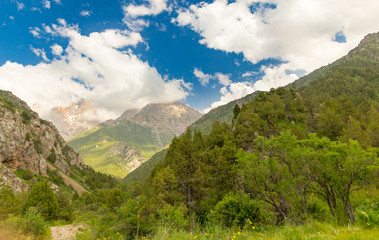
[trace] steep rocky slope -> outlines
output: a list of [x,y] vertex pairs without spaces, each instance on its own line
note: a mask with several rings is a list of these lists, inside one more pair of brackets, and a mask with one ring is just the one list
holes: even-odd
[[120,177],[125,177],[128,173],[136,168],[157,152],[167,145],[171,141],[173,137],[181,134],[192,123],[202,116],[199,112],[179,102],[174,103],[154,104],[149,104],[140,110],[134,109],[125,111],[117,120],[109,120],[71,139],[69,143],[73,148],[83,156],[85,162],[96,170],[105,173]]
[[0,90],[0,148],[1,178],[3,182],[9,185],[14,189],[22,189],[23,187],[16,183],[19,182],[11,171],[22,170],[30,170],[33,174],[38,175],[47,176],[47,161],[51,162],[61,171],[67,175],[71,173],[70,166],[76,166],[82,168],[84,163],[80,155],[74,152],[71,147],[66,144],[64,140],[59,134],[58,130],[49,122],[39,118],[37,113],[33,112],[24,102],[9,92]]
[[97,110],[88,100],[82,99],[76,103],[71,104],[70,106],[64,107],[58,106],[54,108],[44,117],[55,125],[64,139],[67,140],[79,134],[80,133],[88,130],[94,126],[100,124],[97,114]]

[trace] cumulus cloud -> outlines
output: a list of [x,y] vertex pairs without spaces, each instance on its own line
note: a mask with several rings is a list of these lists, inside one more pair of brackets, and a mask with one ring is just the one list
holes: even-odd
[[218,72],[218,73],[215,74],[215,76],[218,80],[221,85],[226,86],[230,85],[233,82],[230,79],[230,75],[223,74]]
[[232,83],[228,86],[227,87],[223,87],[219,90],[222,95],[219,101],[212,103],[210,107],[203,110],[203,114],[208,112],[212,109],[222,105],[226,104],[231,101],[241,98],[257,90],[252,86],[253,85],[249,82],[235,82],[237,83]]
[[[217,0],[209,3],[202,2],[177,10],[178,16],[171,21],[180,26],[186,26],[190,28],[201,36],[199,42],[209,48],[242,54],[246,60],[255,64],[262,60],[272,58],[280,60],[284,63],[276,67],[268,66],[261,70],[266,74],[253,88],[261,90],[284,85],[298,78],[293,72],[301,71],[307,73],[317,68],[327,64],[341,57],[358,44],[366,34],[378,31],[379,14],[376,13],[379,8],[379,0],[368,0],[363,4],[355,0],[346,0],[341,7],[341,1],[331,0],[288,0],[284,1],[276,0],[239,0],[233,1]],[[343,41],[335,41],[340,36],[344,37]]]
[[167,0],[148,0],[148,5],[133,5],[135,4],[125,5],[123,8],[125,14],[134,18],[142,16],[151,15],[156,15],[168,9],[167,4]]
[[40,37],[41,29],[37,27],[33,27],[35,28],[29,28],[29,32],[35,37],[38,38]]
[[18,11],[19,11],[25,8],[25,5],[22,3],[17,1],[17,3],[16,1]]
[[84,10],[80,12],[80,15],[83,16],[90,16],[92,12],[87,10]]
[[130,4],[128,5],[124,5],[123,8],[124,15],[123,22],[131,29],[137,31],[139,31],[145,27],[149,26],[149,22],[138,17],[149,16],[154,16],[160,14],[160,13],[169,9],[167,3],[168,0],[147,0],[147,4],[139,5]]
[[205,74],[200,70],[196,68],[195,67],[193,74],[197,77],[200,82],[202,86],[207,86],[207,83],[208,85],[210,79],[212,76],[208,74]]
[[42,3],[44,8],[49,9],[51,8],[51,4],[49,0],[43,0]]
[[63,53],[63,49],[62,46],[58,45],[59,44],[55,44],[51,46],[52,53],[57,56],[59,56]]
[[44,49],[32,48],[34,47],[30,46],[31,51],[37,56],[42,58],[44,61],[48,62],[49,60],[46,55],[46,53]]
[[232,82],[230,79],[230,74],[223,74],[219,72],[216,73],[212,75],[213,74],[207,74],[203,73],[200,69],[196,68],[195,68],[193,72],[200,82],[202,86],[207,86],[210,80],[218,80],[219,84],[226,86],[230,85]]
[[[140,59],[129,49],[144,41],[139,33],[114,29],[109,29],[102,32],[94,32],[88,35],[82,35],[77,25],[69,25],[63,20],[59,20],[60,24],[48,26],[44,26],[43,30],[51,35],[68,39],[68,45],[64,50],[64,54],[48,63],[42,62],[34,66],[7,61],[0,69],[0,88],[8,90],[21,97],[31,106],[38,102],[39,112],[43,117],[53,106],[66,106],[82,98],[92,101],[101,112],[107,112],[102,115],[103,119],[115,118],[128,108],[139,108],[149,103],[156,102],[168,102],[182,99],[186,97],[191,86],[180,79],[171,79],[163,78],[156,69]],[[53,53],[61,52],[57,44],[52,46]]]

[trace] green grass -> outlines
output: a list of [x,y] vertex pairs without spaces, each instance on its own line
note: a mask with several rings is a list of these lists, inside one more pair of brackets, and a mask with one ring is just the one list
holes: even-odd
[[104,124],[100,125],[80,134],[69,140],[69,145],[82,156],[85,163],[101,173],[109,174],[117,177],[124,178],[132,169],[126,165],[129,163],[125,159],[127,152],[116,155],[112,153],[112,147],[119,142],[131,147],[137,151],[146,160],[151,157],[169,143],[173,137],[172,135],[162,133],[160,134],[154,133],[151,129],[138,125],[127,120],[120,121],[114,126]]
[[193,232],[185,231],[171,228],[168,226],[157,228],[155,233],[141,238],[142,239],[156,240],[160,239],[173,240],[200,239],[202,240],[209,239],[225,240],[260,239],[268,239],[272,240],[287,239],[295,240],[312,239],[357,239],[355,240],[364,239],[379,239],[379,229],[375,227],[373,228],[367,228],[356,226],[337,227],[324,223],[313,222],[308,224],[298,226],[288,225],[278,227],[274,226],[270,227],[262,228],[252,226],[248,229],[241,230],[235,229],[224,229],[220,227],[210,227],[204,230],[197,230]]
[[99,130],[104,127],[101,125],[97,125],[88,130],[79,134],[68,140],[69,141],[73,141],[77,139],[83,138]]

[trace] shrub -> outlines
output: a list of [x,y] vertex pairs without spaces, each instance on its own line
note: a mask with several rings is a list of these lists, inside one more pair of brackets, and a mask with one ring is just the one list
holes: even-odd
[[69,222],[72,221],[73,215],[73,209],[70,202],[68,198],[63,192],[59,192],[57,196],[58,203],[59,207],[59,211],[57,217],[59,219],[65,220]]
[[50,153],[50,154],[47,159],[49,162],[54,163],[55,163],[56,159],[56,153],[54,148],[51,148]]
[[248,195],[234,194],[229,194],[224,197],[224,199],[217,203],[214,209],[209,213],[209,219],[224,226],[229,227],[235,226],[242,227],[246,224],[247,221],[251,221],[253,223],[259,223],[263,221],[260,211],[259,203],[257,201],[250,199]]
[[22,122],[25,124],[29,124],[31,119],[31,115],[27,112],[26,111],[22,111],[21,115],[22,119]]
[[30,207],[26,212],[24,216],[25,217],[15,216],[11,215],[6,221],[5,223],[11,227],[15,229],[19,229],[20,230],[25,234],[32,234],[36,236],[37,237],[43,236],[47,236],[49,232],[49,225],[44,219],[38,212],[36,208],[32,207]]
[[33,140],[34,145],[35,149],[38,154],[42,154],[43,152],[42,142],[39,136],[38,138]]
[[0,188],[0,220],[3,220],[7,218],[9,214],[18,215],[19,215],[21,211],[21,207],[20,202],[16,195],[13,192],[8,186],[5,186]]
[[24,180],[28,180],[32,179],[34,175],[30,169],[28,169],[24,171],[22,175],[22,177]]
[[23,206],[22,211],[24,214],[26,213],[28,208],[33,207],[35,207],[40,214],[47,220],[51,220],[56,218],[58,211],[58,202],[56,197],[53,191],[50,187],[48,181],[43,181],[45,182],[38,182],[34,187],[27,199],[27,200]]
[[159,219],[161,220],[161,223],[168,224],[176,229],[183,228],[187,227],[187,226],[189,222],[187,218],[186,218],[188,211],[188,210],[184,204],[179,205],[181,206],[174,207],[170,205],[167,204],[162,208],[158,210]]

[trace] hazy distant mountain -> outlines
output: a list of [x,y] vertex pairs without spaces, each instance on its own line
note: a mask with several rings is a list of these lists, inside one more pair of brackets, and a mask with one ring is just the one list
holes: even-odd
[[150,104],[139,110],[135,109],[125,111],[117,120],[109,120],[86,131],[71,139],[69,143],[75,150],[81,154],[86,164],[101,172],[114,175],[120,177],[125,177],[128,173],[136,168],[150,157],[170,143],[173,137],[179,135],[185,131],[187,127],[201,117],[201,113],[179,102],[170,103]]
[[45,118],[54,123],[57,128],[64,139],[67,140],[75,136],[84,131],[88,130],[94,126],[100,124],[97,115],[97,109],[88,101],[84,99],[80,99],[77,103],[70,104],[72,105],[66,107],[58,106],[52,109]]

